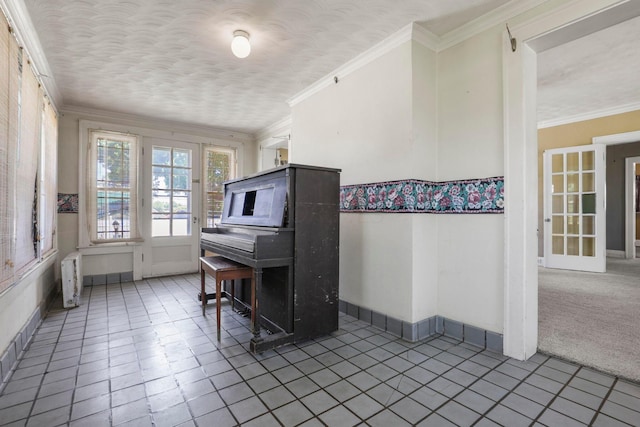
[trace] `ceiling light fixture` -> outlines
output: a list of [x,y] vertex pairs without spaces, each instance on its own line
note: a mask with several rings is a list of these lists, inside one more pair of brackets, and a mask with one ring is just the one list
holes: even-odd
[[245,58],[249,55],[251,51],[251,47],[249,39],[249,34],[242,30],[237,30],[232,34],[234,35],[233,40],[231,44],[231,49],[234,55],[239,58]]

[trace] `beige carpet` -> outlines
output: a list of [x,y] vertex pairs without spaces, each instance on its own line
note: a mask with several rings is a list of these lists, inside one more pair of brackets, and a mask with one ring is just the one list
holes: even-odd
[[611,259],[607,259],[607,273],[591,273],[539,268],[539,350],[607,372],[640,382],[640,260]]

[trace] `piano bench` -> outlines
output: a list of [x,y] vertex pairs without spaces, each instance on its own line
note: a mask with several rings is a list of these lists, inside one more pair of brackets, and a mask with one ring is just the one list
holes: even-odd
[[[254,272],[253,268],[247,266],[228,259],[221,256],[206,256],[200,258],[201,288],[202,313],[205,317],[205,309],[207,302],[207,296],[205,286],[205,272],[213,277],[216,283],[216,313],[218,340],[220,337],[220,327],[221,317],[220,313],[221,285],[222,281],[248,278],[251,279],[251,297],[252,319],[252,326],[255,310],[255,285]],[[234,295],[234,287],[232,284],[231,289],[231,299],[233,305]]]

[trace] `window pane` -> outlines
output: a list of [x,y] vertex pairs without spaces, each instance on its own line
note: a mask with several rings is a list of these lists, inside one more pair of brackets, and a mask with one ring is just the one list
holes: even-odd
[[595,214],[596,212],[596,194],[591,193],[593,194],[583,194],[582,197],[582,213],[591,214]]
[[581,153],[567,153],[566,157],[567,163],[566,171],[570,172],[573,171],[578,171],[579,169],[579,154]]
[[568,195],[567,198],[567,207],[566,212],[569,213],[579,213],[579,196],[577,195]]
[[177,168],[173,170],[173,189],[180,190],[190,190],[190,181],[191,169],[183,169]]
[[593,170],[595,169],[594,156],[594,151],[586,151],[582,153],[582,163],[583,161],[582,168],[584,170]]
[[559,173],[564,171],[563,158],[563,154],[555,154],[553,155],[552,156],[552,173]]
[[171,167],[165,167],[153,166],[152,171],[152,179],[153,185],[152,183],[154,189],[167,189],[171,188]]
[[138,237],[137,227],[135,223],[137,197],[136,188],[137,163],[136,156],[137,137],[127,134],[108,133],[101,131],[91,131],[91,141],[95,144],[94,163],[89,166],[96,178],[94,192],[89,197],[96,200],[90,209],[90,228],[95,231],[95,236],[91,236],[91,240],[128,239]]
[[169,214],[171,211],[171,204],[170,191],[160,190],[154,190],[152,193],[152,211],[155,213],[164,213]]
[[552,219],[552,233],[555,234],[564,234],[564,216],[553,216]]
[[594,238],[588,237],[590,238],[584,238],[582,239],[583,243],[583,256],[591,256],[591,257],[595,256],[595,238]]
[[593,173],[583,173],[582,178],[582,186],[583,184],[582,191],[585,192],[595,192],[595,174]]
[[564,191],[564,176],[562,175],[556,175],[552,176],[552,192],[555,193],[563,193]]
[[184,167],[191,168],[191,161],[190,157],[191,151],[189,150],[173,149],[173,165],[179,167]]
[[553,237],[552,238],[552,253],[556,255],[564,255],[564,237],[560,236],[555,236]]
[[552,213],[556,214],[557,213],[563,213],[564,211],[564,196],[560,195],[560,196],[553,195],[555,196],[552,196]]
[[181,192],[175,191],[173,197],[173,213],[191,213],[191,192]]
[[578,216],[567,216],[567,234],[579,234],[579,221],[580,217]]
[[595,217],[591,216],[583,216],[583,231],[582,229],[583,234],[588,235],[595,235]]
[[171,236],[170,227],[170,221],[168,215],[164,215],[152,214],[152,234],[154,237],[159,236]]
[[155,165],[171,165],[171,149],[164,147],[153,147],[152,162]]
[[567,255],[569,255],[578,256],[580,248],[579,245],[580,238],[578,237],[567,237]]
[[234,178],[234,153],[230,151],[211,149],[210,148],[205,150],[205,184],[204,186],[206,205],[205,209],[206,213],[206,225],[210,227],[221,217],[223,205],[223,183]]
[[190,215],[184,214],[178,214],[174,216],[173,223],[173,236],[187,236],[191,234],[191,224]]
[[578,192],[579,190],[579,179],[580,175],[578,174],[568,174],[567,177],[567,192],[571,193]]

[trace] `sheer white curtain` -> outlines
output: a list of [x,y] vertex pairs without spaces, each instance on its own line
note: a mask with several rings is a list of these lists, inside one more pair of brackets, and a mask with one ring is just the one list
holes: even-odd
[[[138,160],[139,140],[138,136],[129,134],[99,130],[89,130],[87,155],[86,180],[86,197],[87,226],[90,243],[99,243],[123,241],[143,241],[139,232],[138,203]],[[115,217],[119,224],[119,234],[112,231],[111,226]],[[111,218],[113,208],[120,213]],[[123,156],[114,162],[114,157]]]
[[39,226],[40,230],[42,255],[44,255],[55,248],[57,205],[57,148],[58,134],[57,130],[58,122],[56,113],[51,103],[46,100],[44,101],[43,122],[43,134],[42,143],[44,146],[42,151],[43,155],[41,187],[41,208],[42,218]]
[[15,219],[16,227],[15,268],[18,275],[27,270],[36,259],[37,221],[37,176],[40,142],[41,120],[42,115],[41,104],[43,93],[28,60],[22,60],[22,70],[20,104],[20,127],[16,181],[16,189],[18,197],[16,199],[16,210],[17,214]]
[[18,144],[18,127],[19,119],[18,110],[19,88],[19,65],[18,58],[20,50],[15,39],[11,34],[5,16],[0,13],[0,258],[0,293],[13,283],[14,279],[15,258],[14,233],[15,189],[16,155]]

